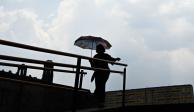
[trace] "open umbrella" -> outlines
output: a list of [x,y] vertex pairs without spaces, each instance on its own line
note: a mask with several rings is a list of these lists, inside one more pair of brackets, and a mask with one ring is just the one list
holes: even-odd
[[79,37],[75,42],[74,45],[75,45],[84,49],[91,49],[91,57],[92,55],[92,50],[95,50],[97,45],[101,44],[102,45],[103,45],[105,49],[110,49],[111,45],[108,41],[100,37],[90,36],[83,36]]

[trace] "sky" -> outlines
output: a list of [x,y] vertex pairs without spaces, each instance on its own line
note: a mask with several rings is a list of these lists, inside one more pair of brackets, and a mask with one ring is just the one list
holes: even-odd
[[[112,49],[105,51],[115,57],[120,57],[121,61],[119,62],[128,64],[127,71],[127,89],[176,85],[189,84],[194,84],[194,23],[194,17],[193,13],[194,9],[194,0],[0,0],[0,39],[12,41],[35,46],[71,53],[87,56],[90,56],[90,50],[82,49],[73,45],[76,39],[81,36],[90,35],[101,37],[107,40],[112,44]],[[11,55],[44,60],[50,59],[57,62],[72,63],[76,63],[76,60],[72,60],[68,58],[52,55],[7,47],[1,45],[0,50],[1,54]],[[111,75],[107,83],[107,91],[122,89],[122,75],[112,74]],[[64,84],[73,85],[74,81],[74,75],[63,76],[65,75],[60,73],[55,73],[54,82]],[[95,84],[90,82],[92,72],[89,72],[84,78],[83,87],[93,91]],[[30,74],[40,78],[42,71],[34,71]],[[124,68],[118,68],[110,65],[110,68],[121,70]],[[83,62],[83,65],[88,65],[88,62]],[[4,68],[0,65],[0,70]],[[94,50],[92,54],[96,54]]]

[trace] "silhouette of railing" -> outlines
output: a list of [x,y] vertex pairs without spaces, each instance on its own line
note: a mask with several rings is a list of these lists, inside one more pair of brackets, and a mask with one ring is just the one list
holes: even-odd
[[[77,63],[76,65],[70,64],[66,64],[62,63],[52,62],[52,65],[55,66],[70,68],[76,69],[76,71],[66,70],[50,68],[37,67],[37,66],[26,65],[27,68],[43,70],[47,69],[59,72],[74,73],[75,73],[74,93],[74,97],[73,98],[74,104],[73,111],[77,110],[76,109],[76,103],[77,97],[76,99],[77,93],[79,88],[81,88],[82,82],[83,74],[87,74],[82,70],[102,70],[109,71],[113,73],[118,73],[123,74],[123,83],[122,102],[122,106],[125,106],[125,96],[126,78],[126,70],[127,64],[119,63],[105,60],[88,57],[80,55],[73,54],[59,51],[42,48],[28,45],[18,43],[4,40],[0,39],[0,44],[3,45],[19,48],[30,50],[47,53],[64,56],[68,57],[77,58]],[[84,66],[81,65],[81,61],[82,59],[89,60],[95,60],[102,61],[116,65],[122,66],[125,68],[121,71],[115,70],[111,70],[105,69],[95,68]],[[38,64],[51,64],[50,62],[46,61],[31,59],[19,57],[4,55],[0,55],[0,59],[5,60],[14,61],[31,63]],[[9,66],[13,66],[17,67],[22,65],[20,65],[11,63],[0,62],[0,65]]]

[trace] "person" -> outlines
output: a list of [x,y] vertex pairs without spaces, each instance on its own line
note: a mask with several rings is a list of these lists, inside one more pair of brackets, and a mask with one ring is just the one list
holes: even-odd
[[[104,102],[105,100],[105,89],[106,83],[109,77],[110,73],[110,71],[100,70],[95,70],[91,79],[91,83],[95,78],[95,88],[94,95],[97,99],[99,102],[100,103]],[[96,46],[96,53],[97,53],[94,57],[94,58],[110,61],[120,61],[120,58],[114,58],[109,55],[110,54],[105,53],[105,47],[104,49],[103,45],[100,44]],[[108,69],[109,70],[108,62],[97,60],[89,60],[91,65],[91,67],[104,69]]]

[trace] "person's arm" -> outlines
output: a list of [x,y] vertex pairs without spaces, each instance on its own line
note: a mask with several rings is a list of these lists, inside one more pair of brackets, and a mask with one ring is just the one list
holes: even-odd
[[119,61],[122,60],[118,57],[114,59],[117,61]]
[[[121,59],[117,57],[118,58],[115,58],[111,57],[108,53],[107,56],[107,60],[112,61],[116,62],[114,61],[120,61]],[[113,64],[112,62],[111,64]]]
[[111,57],[108,53],[107,56],[108,59],[106,60],[113,61],[120,61],[121,59],[119,57],[115,58]]

